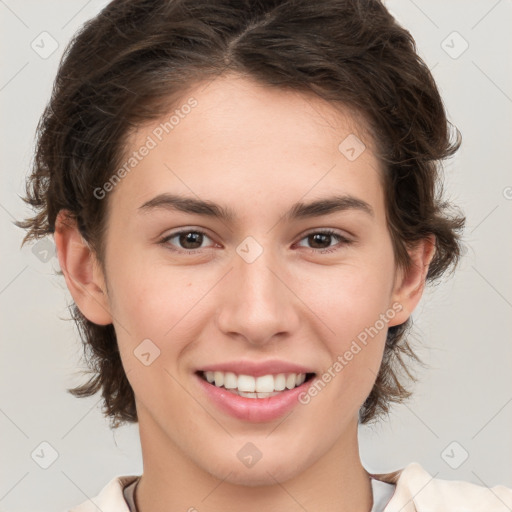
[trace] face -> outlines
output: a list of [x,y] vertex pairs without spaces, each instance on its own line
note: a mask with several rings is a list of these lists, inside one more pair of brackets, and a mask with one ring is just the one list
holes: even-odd
[[[187,91],[169,133],[161,127],[171,116],[141,128],[130,137],[127,160],[134,151],[145,154],[108,195],[109,215],[105,246],[105,276],[108,293],[108,308],[117,334],[123,365],[135,393],[141,435],[158,446],[180,454],[196,466],[220,478],[247,485],[273,483],[270,475],[285,480],[305,470],[334,449],[354,451],[359,410],[373,386],[381,361],[388,327],[404,321],[397,306],[395,261],[386,219],[381,173],[371,142],[354,118],[315,97],[269,88],[243,78],[227,76]],[[260,397],[239,396],[225,387],[260,391]],[[314,208],[304,207],[316,201],[334,201]],[[191,206],[196,201],[206,201],[211,207]],[[170,196],[191,200],[177,205]],[[282,391],[283,378],[292,389]]]

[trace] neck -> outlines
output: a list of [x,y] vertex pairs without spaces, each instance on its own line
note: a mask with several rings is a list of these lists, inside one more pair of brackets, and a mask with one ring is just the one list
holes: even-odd
[[284,481],[280,482],[273,478],[268,485],[247,486],[234,483],[230,472],[223,478],[217,478],[192,461],[148,416],[139,417],[139,424],[144,470],[136,490],[136,504],[138,512],[166,512],[173,510],[196,512],[237,512],[242,509],[246,512],[259,512],[263,510],[270,512],[317,510],[328,512],[370,511],[372,507],[372,489],[369,475],[362,465],[359,456],[356,421],[339,441],[305,470]]

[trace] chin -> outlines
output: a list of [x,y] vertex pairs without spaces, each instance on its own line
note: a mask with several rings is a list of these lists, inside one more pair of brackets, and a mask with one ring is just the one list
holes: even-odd
[[213,476],[229,484],[250,487],[255,487],[274,486],[277,482],[283,483],[297,476],[304,468],[296,461],[287,459],[286,467],[283,467],[283,461],[287,458],[279,453],[279,461],[265,461],[261,460],[251,467],[246,467],[236,458],[234,464],[232,460],[224,464],[216,466],[213,470],[209,471]]

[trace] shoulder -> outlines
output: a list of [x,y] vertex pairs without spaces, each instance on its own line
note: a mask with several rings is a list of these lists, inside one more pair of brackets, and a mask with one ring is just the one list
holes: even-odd
[[403,469],[389,473],[372,475],[375,479],[395,484],[395,492],[383,512],[439,512],[448,510],[452,511],[477,512],[510,512],[512,508],[512,489],[501,485],[486,487],[465,481],[455,480],[448,480],[436,478],[429,474],[420,464],[412,462]]
[[140,476],[138,475],[127,475],[125,476],[118,476],[109,481],[96,497],[88,500],[77,506],[72,508],[67,512],[96,512],[100,510],[103,512],[130,512],[123,495],[123,489]]

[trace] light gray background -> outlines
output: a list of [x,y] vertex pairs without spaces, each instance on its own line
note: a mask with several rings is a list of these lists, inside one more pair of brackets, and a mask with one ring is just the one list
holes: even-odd
[[[421,380],[415,387],[415,397],[407,405],[395,406],[388,422],[360,429],[361,457],[370,472],[392,471],[416,460],[437,478],[465,480],[488,486],[500,484],[512,487],[512,314],[511,230],[512,182],[510,149],[512,130],[511,1],[398,0],[386,2],[394,16],[414,35],[420,53],[434,73],[451,119],[463,134],[463,148],[446,167],[446,193],[465,210],[468,224],[465,237],[469,249],[456,275],[426,293],[415,314],[415,347],[430,369],[417,372]],[[111,432],[100,411],[99,396],[78,400],[64,390],[76,384],[81,346],[72,321],[66,321],[69,298],[63,278],[53,275],[59,264],[55,258],[43,264],[29,246],[19,250],[23,232],[11,223],[30,213],[19,198],[32,157],[36,124],[49,97],[60,57],[67,42],[84,21],[97,13],[108,2],[92,0],[0,0],[1,73],[0,77],[1,141],[0,223],[2,228],[0,294],[2,355],[0,415],[1,449],[0,510],[13,512],[62,510],[92,497],[115,475],[140,473],[142,469],[137,425]],[[53,54],[44,59],[31,48],[31,42],[51,49],[49,37],[39,35],[46,30],[60,45]],[[37,464],[50,461],[51,449],[39,446],[45,440],[59,455],[47,470]],[[456,59],[464,43],[455,30],[470,46]],[[463,458],[466,450],[470,457],[454,470]]]

